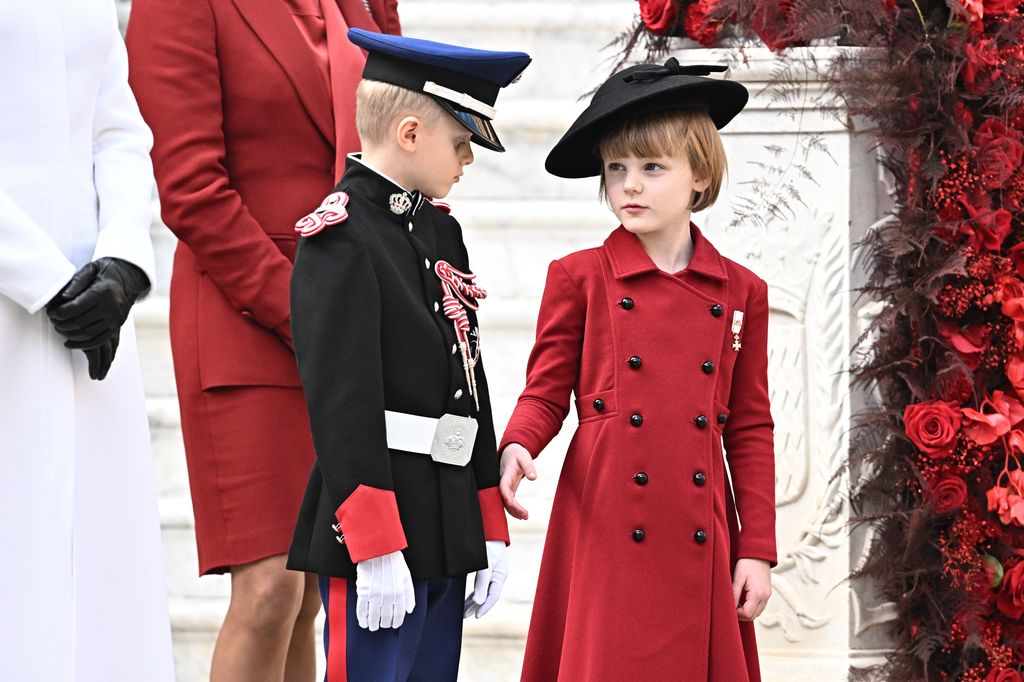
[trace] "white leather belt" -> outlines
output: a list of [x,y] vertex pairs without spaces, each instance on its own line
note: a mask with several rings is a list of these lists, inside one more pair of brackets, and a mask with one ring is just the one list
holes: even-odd
[[385,418],[388,447],[395,450],[430,455],[434,461],[462,467],[470,461],[477,432],[478,425],[475,419],[446,413],[440,419],[385,410]]

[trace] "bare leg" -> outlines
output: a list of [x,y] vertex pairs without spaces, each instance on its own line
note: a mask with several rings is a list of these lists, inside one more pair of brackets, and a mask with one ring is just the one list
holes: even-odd
[[288,571],[285,567],[286,555],[277,555],[248,564],[232,567],[230,604],[216,644],[211,669],[211,682],[282,682],[296,618],[302,607],[306,578],[303,573]]
[[316,641],[314,628],[315,620],[321,608],[321,601],[316,575],[307,574],[301,608],[296,618],[287,655],[284,678],[284,682],[312,682],[316,675]]

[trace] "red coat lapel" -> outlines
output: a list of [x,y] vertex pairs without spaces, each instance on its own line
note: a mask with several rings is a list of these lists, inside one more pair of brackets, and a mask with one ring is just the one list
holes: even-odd
[[284,3],[264,0],[232,0],[245,20],[272,54],[293,84],[303,105],[322,134],[333,145],[336,140],[331,105],[331,97],[319,75],[318,67],[313,56],[300,35]]

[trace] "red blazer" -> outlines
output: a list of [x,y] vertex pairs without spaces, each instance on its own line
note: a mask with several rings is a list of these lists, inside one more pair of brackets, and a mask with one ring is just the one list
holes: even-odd
[[[127,35],[131,85],[143,115],[154,133],[153,159],[164,221],[179,238],[171,287],[171,339],[190,339],[187,343],[174,343],[176,373],[198,371],[202,387],[257,385],[296,387],[300,385],[289,334],[289,284],[296,243],[293,223],[321,201],[334,185],[335,143],[348,152],[359,149],[354,126],[354,93],[363,64],[346,69],[345,84],[353,109],[343,114],[351,121],[344,139],[336,142],[331,100],[314,58],[282,0],[134,0]],[[372,17],[361,0],[338,0],[348,26],[398,33],[397,0],[371,0]]]
[[[537,324],[537,339],[528,364],[527,383],[506,429],[501,447],[516,441],[536,456],[560,430],[574,392],[579,424],[566,456],[552,510],[525,657],[524,682],[556,680],[713,680],[723,682],[760,679],[752,623],[738,621],[732,596],[731,569],[739,556],[775,562],[774,448],[767,379],[767,285],[749,270],[721,256],[693,225],[694,252],[688,267],[678,275],[659,271],[633,234],[620,227],[600,247],[572,254],[551,264]],[[738,345],[734,345],[733,320],[742,311]]]

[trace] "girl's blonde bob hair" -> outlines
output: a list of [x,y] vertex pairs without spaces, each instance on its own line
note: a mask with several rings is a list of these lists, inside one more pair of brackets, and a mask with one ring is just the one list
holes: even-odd
[[390,126],[397,118],[410,115],[419,117],[425,124],[432,125],[446,115],[443,109],[429,96],[389,83],[364,79],[358,85],[356,91],[356,126],[359,137],[364,143],[379,144],[385,141]]
[[[695,192],[689,209],[696,213],[713,205],[717,198],[727,169],[727,160],[720,136],[711,118],[704,109],[690,108],[654,112],[629,120],[603,138],[599,145],[600,155],[604,161],[612,158],[632,156],[637,158],[686,155],[695,179],[709,181],[708,189],[702,192]],[[606,198],[604,162],[602,165],[600,191],[602,198]]]

